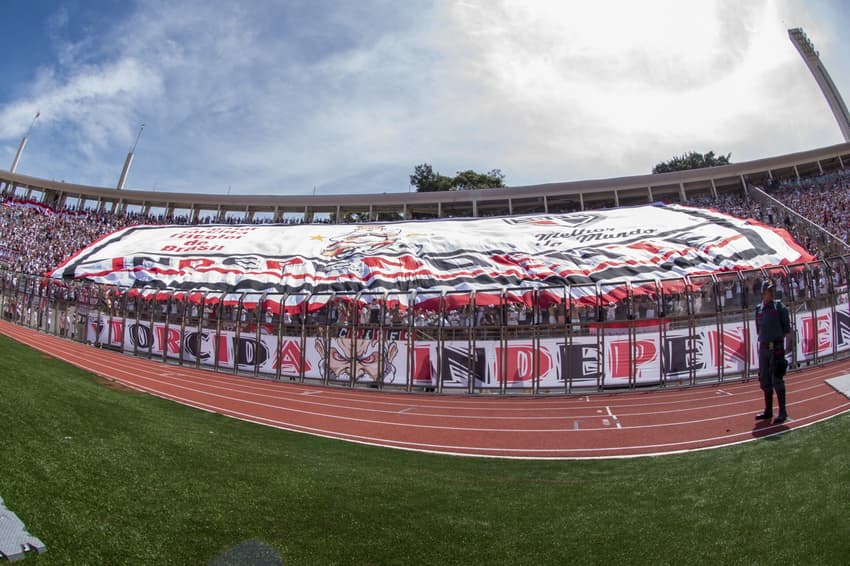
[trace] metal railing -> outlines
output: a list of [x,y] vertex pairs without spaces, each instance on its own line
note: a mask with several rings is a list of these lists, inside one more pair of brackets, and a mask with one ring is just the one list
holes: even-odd
[[810,263],[675,279],[600,283],[593,285],[482,290],[444,294],[424,300],[421,294],[238,295],[145,288],[124,289],[81,282],[68,283],[39,276],[0,270],[0,312],[6,320],[83,343],[169,363],[237,374],[333,386],[472,394],[578,394],[644,387],[673,387],[747,379],[757,371],[754,315],[764,278],[777,282],[777,296],[790,308],[795,343],[788,355],[792,368],[832,360],[850,353],[850,300],[848,290],[850,255]]

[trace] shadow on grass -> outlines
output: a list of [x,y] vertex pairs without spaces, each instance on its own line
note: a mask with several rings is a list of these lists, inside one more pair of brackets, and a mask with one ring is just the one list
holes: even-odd
[[768,440],[778,440],[782,437],[777,434],[790,430],[786,423],[778,424],[774,424],[770,421],[761,421],[756,423],[756,424],[752,431],[752,436],[755,438],[764,438]]

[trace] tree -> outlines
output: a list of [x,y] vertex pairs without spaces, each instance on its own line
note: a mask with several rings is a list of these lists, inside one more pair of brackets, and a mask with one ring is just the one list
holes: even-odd
[[410,176],[410,184],[416,187],[417,192],[431,192],[452,190],[452,179],[434,172],[430,164],[424,163],[415,167],[414,174]]
[[457,173],[453,183],[456,190],[486,189],[491,188],[504,187],[504,174],[498,169],[494,169],[485,174],[479,173],[472,170],[468,170]]
[[430,164],[424,163],[415,167],[414,174],[409,176],[411,185],[416,187],[417,192],[453,191],[504,187],[504,174],[498,169],[494,169],[486,173],[479,173],[473,170],[459,171],[455,177],[448,177],[435,172]]
[[731,153],[725,155],[716,156],[713,150],[705,154],[701,154],[692,150],[691,152],[675,157],[668,161],[656,164],[652,171],[653,174],[718,166],[730,164]]

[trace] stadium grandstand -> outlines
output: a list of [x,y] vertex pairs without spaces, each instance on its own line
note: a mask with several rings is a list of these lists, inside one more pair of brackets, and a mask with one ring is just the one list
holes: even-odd
[[[0,172],[4,213],[35,217],[36,212],[64,218],[59,225],[66,233],[40,241],[52,242],[52,250],[39,250],[35,258],[26,242],[15,242],[19,238],[31,238],[28,230],[5,233],[0,256],[6,266],[34,273],[52,268],[64,257],[100,236],[123,227],[140,224],[228,224],[380,222],[420,219],[562,213],[650,203],[658,201],[712,207],[741,218],[753,218],[770,225],[790,229],[798,240],[814,252],[829,255],[842,252],[840,241],[848,242],[848,223],[836,212],[845,206],[848,181],[845,165],[850,159],[850,143],[826,148],[721,167],[675,173],[541,185],[435,193],[391,193],[382,195],[378,205],[373,195],[296,196],[242,196],[134,191],[77,185]],[[25,256],[30,266],[21,264]],[[804,198],[815,192],[817,198]]]
[[[325,384],[434,391],[532,393],[586,392],[626,387],[688,384],[747,377],[754,368],[750,311],[762,279],[776,280],[781,297],[794,307],[797,342],[793,363],[806,364],[850,349],[843,339],[850,322],[847,304],[848,202],[850,198],[850,143],[715,168],[643,176],[485,190],[383,195],[378,206],[373,195],[317,196],[220,196],[136,191],[74,185],[2,172],[2,310],[5,318],[91,344],[172,362],[226,371]],[[770,226],[792,235],[803,251],[796,261],[777,260],[756,266],[744,264],[693,273],[609,280],[594,278],[567,279],[563,286],[527,285],[449,289],[430,295],[422,288],[401,290],[272,288],[257,292],[174,286],[142,279],[124,283],[73,274],[66,264],[87,246],[123,229],[142,226],[224,227],[355,223],[359,226],[392,226],[411,221],[435,222],[453,219],[545,219],[597,211],[614,211],[658,204],[724,213],[754,226]],[[828,317],[827,326],[812,321]]]
[[[69,174],[69,183],[16,172],[41,101],[63,99],[97,113],[120,97],[137,106],[136,91],[158,90],[169,107],[183,105],[206,120],[236,101],[274,133],[303,130],[251,102],[247,88],[258,74],[266,99],[302,112],[309,127],[316,122],[291,93],[307,91],[348,147],[361,147],[325,90],[340,90],[359,109],[363,101],[336,76],[355,72],[382,94],[383,50],[416,73],[416,91],[439,100],[434,77],[459,94],[467,87],[452,74],[426,72],[411,54],[459,33],[433,11],[401,10],[404,20],[427,20],[423,33],[369,5],[343,11],[294,7],[255,15],[286,50],[303,49],[333,80],[279,81],[268,71],[287,66],[286,56],[240,32],[250,8],[178,3],[132,5],[137,16],[125,20],[98,4],[96,20],[118,22],[70,40],[87,10],[51,10],[49,47],[117,79],[92,81],[66,64],[56,66],[71,82],[35,64],[39,92],[11,73],[13,121],[35,112],[9,169],[0,171],[0,411],[4,416],[0,509],[0,562],[21,560],[87,564],[357,564],[400,563],[491,564],[768,562],[843,564],[850,551],[844,532],[850,371],[850,114],[802,28],[787,30],[837,119],[845,143],[741,162],[662,173],[487,189],[408,192],[287,195],[176,192],[139,189],[126,185],[142,123],[115,187],[74,184],[73,176],[102,162],[60,159],[87,139],[58,131],[65,114],[50,117],[52,141],[34,175]],[[753,74],[753,50],[778,58],[742,27],[718,26],[720,44],[655,11],[625,3],[591,18],[570,10],[540,13],[575,51],[568,21],[613,32],[588,34],[591,50],[613,42],[614,72],[625,76],[621,49],[610,38],[637,30],[637,48],[660,36],[694,70],[674,79],[675,99],[685,83],[714,81],[740,99],[741,69]],[[563,100],[565,89],[548,85],[535,57],[554,58],[538,42],[550,42],[549,29],[497,4],[449,6],[483,43],[516,52],[535,79],[496,59],[532,89]],[[254,164],[246,178],[215,142],[214,180],[243,177],[258,186],[285,187],[287,176],[267,183],[256,164],[273,154],[276,172],[292,170],[275,149],[252,154],[249,128],[225,130]],[[156,175],[196,174],[197,154],[179,154],[164,146],[188,139],[171,129],[156,141]],[[522,127],[558,152],[531,163],[540,179],[571,150],[527,119]],[[679,43],[732,46],[742,68],[712,54],[710,74]],[[780,409],[775,420],[761,378],[768,369],[790,370],[788,413],[783,385],[775,387]],[[623,161],[628,152],[590,140],[567,122],[554,125],[591,156],[600,147]],[[161,50],[194,84],[186,91],[144,55]],[[424,103],[394,76],[393,91],[412,99],[418,124],[445,106]],[[787,121],[759,96],[757,108],[782,126],[748,130],[760,148],[768,131],[787,132]],[[447,128],[464,145],[486,153],[493,137]],[[750,8],[717,16],[766,35]],[[773,296],[787,306],[792,333],[786,333],[785,310],[768,324],[761,305]],[[341,175],[325,188],[355,179],[329,150],[315,170],[334,167]],[[487,31],[512,19],[529,48]],[[693,30],[713,30],[709,11],[687,7]],[[355,66],[338,56],[324,35],[357,48]],[[99,82],[115,94],[76,98],[80,82]],[[704,112],[715,133],[746,128],[753,121],[720,121]],[[661,95],[658,106],[674,118],[693,110]],[[189,122],[169,111],[156,118],[189,131]],[[647,112],[644,130],[664,134],[666,126]],[[92,128],[114,128],[121,121],[106,111]],[[785,86],[793,81],[772,63],[764,69]],[[463,56],[462,73],[491,82]],[[640,63],[634,69],[653,83],[662,75]],[[465,115],[472,106],[453,93],[448,101]],[[293,152],[295,160],[316,148],[307,138]],[[45,39],[17,24],[28,46]],[[508,122],[504,144],[524,146]],[[649,51],[638,59],[675,68]],[[132,63],[120,65],[123,44],[132,47]],[[724,112],[728,98],[702,98]],[[205,89],[221,101],[185,96]],[[350,39],[348,29],[368,36],[368,45]],[[684,120],[685,137],[705,139]],[[379,108],[397,122],[391,99]],[[165,21],[168,34],[142,24]],[[215,55],[195,65],[193,52]],[[232,99],[221,84],[239,87]],[[209,90],[200,75],[216,78]]]

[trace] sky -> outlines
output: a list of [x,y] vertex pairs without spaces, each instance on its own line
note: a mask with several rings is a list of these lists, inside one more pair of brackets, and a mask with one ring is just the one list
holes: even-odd
[[814,44],[839,90],[850,99],[850,5],[842,0],[720,0],[716,1],[634,0],[402,0],[2,0],[0,18],[5,24],[0,70],[0,169],[10,168],[21,139],[29,132],[17,173],[81,184],[116,187],[128,151],[137,144],[125,189],[226,194],[300,195],[407,192],[414,167],[425,162],[447,177],[463,170],[501,170],[509,186],[647,174],[655,164],[690,151],[730,153],[733,163],[842,143],[841,133],[817,85],[787,35],[787,28],[802,27]]

